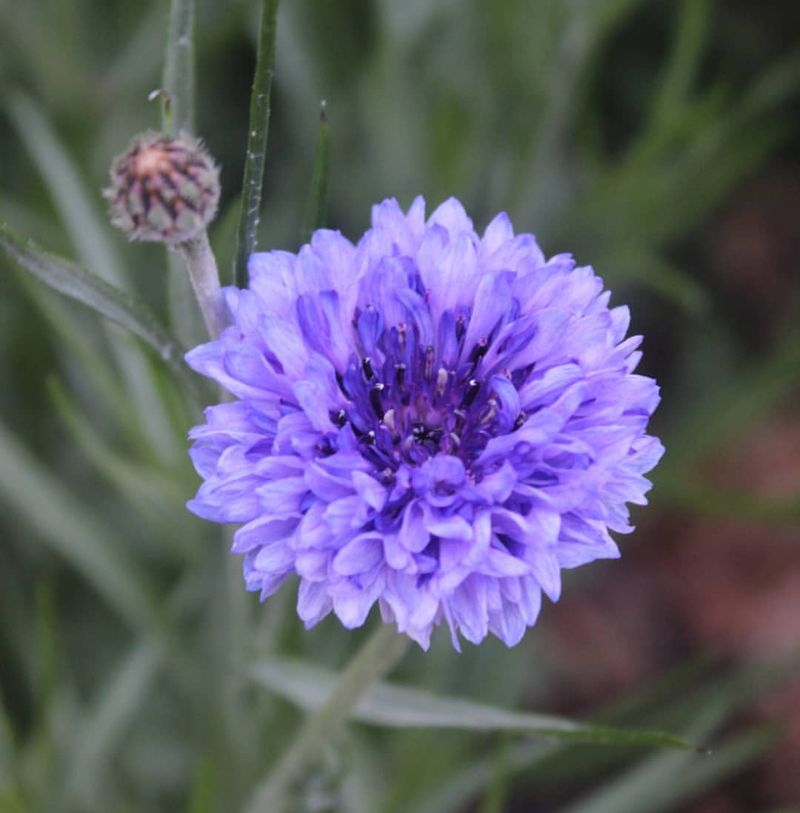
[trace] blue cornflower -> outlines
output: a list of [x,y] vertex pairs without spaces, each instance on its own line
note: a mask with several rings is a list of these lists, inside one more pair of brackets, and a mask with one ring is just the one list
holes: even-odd
[[577,267],[569,254],[546,259],[532,234],[515,235],[507,215],[499,214],[480,237],[459,202],[448,199],[426,221],[424,200],[417,198],[405,214],[393,199],[372,208],[372,226],[355,246],[336,231],[319,230],[298,254],[276,251],[251,256],[249,290],[225,289],[231,324],[219,338],[190,351],[186,360],[197,371],[217,381],[237,399],[208,408],[205,423],[191,430],[193,461],[204,482],[189,507],[197,515],[216,522],[239,524],[232,550],[243,555],[246,587],[267,598],[293,573],[299,575],[298,613],[309,628],[332,610],[347,628],[360,627],[377,601],[383,618],[427,648],[432,628],[445,620],[458,647],[458,634],[477,644],[490,632],[512,646],[537,619],[543,591],[553,602],[560,596],[560,570],[620,554],[608,531],[631,532],[626,503],[643,504],[650,484],[644,477],[664,453],[660,441],[646,434],[647,423],[660,398],[654,380],[635,374],[641,337],[625,338],[630,319],[627,307],[608,308],[609,294],[590,267]]

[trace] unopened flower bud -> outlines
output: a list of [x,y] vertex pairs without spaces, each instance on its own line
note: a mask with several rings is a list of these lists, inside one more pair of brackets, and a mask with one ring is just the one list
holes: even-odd
[[199,234],[216,214],[220,193],[219,170],[198,141],[184,132],[173,138],[152,130],[135,137],[125,152],[114,159],[110,172],[111,186],[103,192],[110,205],[111,222],[133,240],[156,241],[174,245],[186,242]]

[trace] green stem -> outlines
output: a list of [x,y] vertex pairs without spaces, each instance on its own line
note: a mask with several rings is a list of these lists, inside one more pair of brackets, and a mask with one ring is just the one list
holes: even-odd
[[266,781],[256,790],[246,813],[287,813],[292,787],[302,776],[307,767],[316,760],[347,719],[363,694],[395,666],[408,648],[409,639],[388,625],[381,624],[373,633],[345,668],[325,703],[309,717]]
[[171,0],[163,79],[163,85],[166,95],[163,101],[162,128],[165,132],[174,135],[183,131],[192,132],[194,112],[194,25],[195,5],[194,0]]
[[[150,96],[161,96],[161,128],[164,133],[174,136],[183,131],[192,133],[194,129],[195,65],[195,0],[170,0],[169,19],[162,80],[162,87]],[[203,329],[197,318],[197,312],[193,305],[188,281],[180,268],[176,257],[168,251],[168,272],[167,297],[169,322],[172,329],[184,345],[194,346],[203,340]]]
[[308,241],[314,231],[324,226],[326,218],[330,149],[330,137],[326,109],[326,103],[323,99],[320,105],[318,138],[314,158],[311,183],[304,221],[302,237],[303,241]]
[[237,245],[234,266],[234,282],[239,287],[247,287],[247,262],[256,245],[256,234],[260,215],[263,180],[271,106],[271,89],[274,72],[276,23],[278,0],[263,0],[256,65],[250,99],[247,149],[245,162]]
[[207,232],[203,229],[199,234],[191,239],[177,245],[176,249],[183,258],[209,334],[213,340],[218,336],[226,325],[225,308],[221,293],[220,284],[216,261],[208,240]]

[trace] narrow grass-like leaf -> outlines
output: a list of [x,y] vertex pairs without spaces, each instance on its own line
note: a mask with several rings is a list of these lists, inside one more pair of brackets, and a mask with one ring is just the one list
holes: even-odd
[[73,806],[80,809],[93,809],[96,805],[95,797],[99,790],[102,779],[106,776],[108,763],[124,732],[140,708],[144,706],[163,657],[163,651],[157,643],[151,640],[141,642],[127,655],[100,694],[97,702],[79,729],[74,749],[69,754],[69,766],[65,773],[67,778],[64,799],[67,808]]
[[116,533],[105,527],[29,454],[4,425],[0,424],[0,497],[14,508],[27,524],[38,533],[51,549],[58,553],[86,578],[114,609],[134,627],[151,632],[162,629],[160,616],[138,567],[115,542]]
[[[339,675],[327,673],[323,686],[316,679],[320,673],[310,666],[313,699],[319,700],[318,708],[309,716],[285,750],[267,778],[258,785],[245,809],[249,813],[260,813],[267,810],[277,813],[287,811],[292,788],[323,753],[325,743],[332,740],[351,716],[370,687],[397,664],[410,645],[410,639],[397,634],[390,626],[380,625],[374,629]],[[309,670],[307,666],[300,664],[301,670]]]
[[305,214],[302,238],[306,242],[315,230],[321,228],[325,225],[327,210],[328,185],[330,150],[330,136],[326,108],[326,103],[323,99],[320,106],[319,125],[317,142],[313,165],[311,185]]
[[194,127],[194,28],[195,6],[194,0],[171,0],[168,30],[164,64],[163,87],[167,94],[166,98],[162,99],[162,129],[169,134],[175,134],[183,131],[192,132]]
[[2,793],[2,789],[11,784],[15,763],[15,748],[12,729],[1,698],[0,699],[0,793]]
[[776,742],[777,736],[774,726],[759,728],[729,739],[712,754],[703,759],[691,761],[686,754],[673,753],[656,755],[600,790],[559,813],[660,813],[676,809],[677,805],[699,795],[725,778],[734,774],[760,757]]
[[66,296],[81,303],[136,335],[157,352],[157,353],[193,391],[196,386],[182,360],[184,351],[169,335],[146,305],[83,268],[62,258],[47,253],[30,241],[24,241],[10,230],[6,224],[0,223],[0,247],[8,256],[42,282]]
[[676,479],[692,467],[697,459],[744,429],[788,397],[800,381],[800,334],[791,330],[784,338],[778,341],[770,353],[761,357],[748,369],[740,370],[736,379],[716,388],[681,418],[670,444],[670,453],[654,477],[656,483],[661,475],[666,479]]
[[213,798],[215,771],[213,762],[207,759],[203,759],[198,766],[192,790],[189,804],[187,809],[187,813],[210,813],[213,809]]
[[62,420],[76,445],[96,468],[103,478],[109,481],[134,509],[142,525],[150,530],[148,535],[159,549],[159,554],[170,552],[183,561],[194,561],[198,555],[196,540],[186,533],[186,517],[183,504],[190,488],[181,479],[178,472],[169,472],[151,465],[143,465],[126,458],[123,453],[111,448],[63,387],[54,378],[47,382],[55,411]]
[[[693,678],[701,677],[707,665],[695,664],[676,671],[653,686],[615,703],[601,714],[599,718],[620,726],[644,716],[651,724],[669,720],[672,727],[689,732],[693,739],[704,742],[739,709],[748,707],[757,699],[783,685],[796,674],[798,656],[794,655],[774,664],[747,668],[730,676],[692,689]],[[607,775],[631,757],[624,749],[617,754],[609,749],[570,749],[566,743],[521,742],[511,749],[509,756],[509,770],[520,775],[516,788],[524,792],[541,793],[567,784],[584,785],[599,775]],[[425,793],[408,805],[419,813],[442,813],[467,806],[491,782],[494,765],[492,755],[482,755],[459,767],[448,779],[440,781],[433,793]],[[681,785],[683,776],[705,775],[705,771],[719,769],[714,755],[727,748],[725,744],[701,760],[684,753],[659,754],[648,762],[656,764],[655,773],[667,777],[672,766],[682,766],[672,780],[677,787]]]
[[129,35],[120,51],[116,53],[104,72],[103,79],[104,90],[108,98],[120,97],[131,98],[132,94],[140,94],[142,86],[155,75],[154,68],[164,50],[159,44],[164,28],[164,12],[162,3],[153,3],[142,16],[135,30]]
[[61,638],[58,615],[56,611],[54,586],[51,579],[37,585],[35,607],[35,636],[37,655],[37,676],[36,685],[38,722],[41,726],[49,711],[52,703],[64,678],[62,652],[60,646]]
[[[597,748],[585,749],[577,752],[566,742],[536,740],[516,743],[508,752],[508,770],[514,774],[524,773],[524,784],[529,785],[532,778],[539,790],[538,776],[546,776],[546,787],[563,781],[565,773],[572,782],[581,783],[596,775],[598,764],[602,772],[629,758],[628,751],[602,748],[602,760]],[[706,672],[709,664],[704,662],[688,664],[662,676],[657,682],[622,698],[600,712],[594,720],[616,726],[630,724],[635,725],[645,712],[656,707],[671,721],[675,721],[671,702],[676,696],[684,698],[695,680]],[[492,754],[482,753],[455,768],[449,776],[440,779],[433,790],[414,794],[413,805],[406,801],[405,807],[413,806],[416,813],[447,813],[467,807],[492,781],[495,769],[495,761]],[[698,702],[698,707],[704,706],[706,699],[704,695]],[[559,772],[559,764],[565,772]]]
[[[74,244],[78,258],[89,270],[109,283],[123,289],[127,288],[127,275],[110,239],[108,226],[98,214],[96,206],[73,159],[58,138],[41,108],[28,96],[18,92],[10,97],[8,109],[19,136],[46,184],[61,219]],[[179,449],[147,360],[127,336],[121,335],[112,326],[109,330],[109,345],[125,381],[129,396],[134,403],[142,432],[154,453],[164,460],[172,459]]]
[[683,476],[671,478],[660,477],[658,481],[658,490],[659,500],[666,505],[702,515],[772,526],[800,526],[800,492],[793,497],[780,498],[760,495],[749,492],[715,487],[698,480]]
[[46,183],[61,218],[73,242],[78,258],[97,275],[120,287],[125,287],[126,281],[125,271],[110,241],[107,227],[101,221],[75,165],[41,110],[31,98],[22,94],[16,94],[10,97],[8,109],[23,144],[28,151]]
[[601,255],[598,262],[598,267],[608,270],[607,277],[613,277],[614,282],[629,280],[658,293],[674,302],[687,312],[698,315],[707,311],[710,304],[708,295],[700,283],[687,273],[671,264],[653,252],[639,246],[634,245],[621,247],[606,257]]
[[[510,731],[565,739],[580,742],[627,746],[664,747],[696,751],[695,746],[678,736],[663,731],[623,729],[579,722],[551,715],[515,712],[462,699],[438,696],[422,690],[379,682],[366,692],[355,707],[353,718],[361,722],[390,727],[408,727],[444,728],[479,731]],[[336,674],[295,659],[273,658],[255,665],[251,673],[258,682],[306,710],[319,708],[329,695],[336,681]]]
[[274,72],[275,54],[276,22],[279,0],[262,0],[262,4],[256,67],[251,91],[247,146],[245,161],[237,244],[234,268],[234,284],[240,287],[247,287],[247,262],[256,245],[256,236],[260,213],[263,181],[271,107],[271,89]]
[[129,439],[140,448],[146,449],[147,445],[136,420],[135,405],[125,391],[124,385],[117,376],[107,353],[97,340],[97,333],[83,317],[83,313],[68,300],[52,289],[41,284],[37,278],[23,270],[17,277],[23,289],[39,311],[57,343],[66,375],[75,367],[83,371],[84,393],[113,418],[120,430],[120,436]]
[[680,110],[691,90],[705,49],[709,33],[712,29],[713,6],[711,0],[681,0],[677,14],[677,29],[672,53],[663,75],[659,90],[654,99],[653,114],[657,119],[663,121],[668,119]]

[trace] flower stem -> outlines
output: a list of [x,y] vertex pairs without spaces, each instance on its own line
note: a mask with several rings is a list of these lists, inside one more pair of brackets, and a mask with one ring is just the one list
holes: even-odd
[[388,625],[381,624],[354,656],[340,676],[330,695],[322,706],[309,716],[295,738],[265,782],[255,791],[246,813],[285,813],[288,808],[292,787],[302,776],[306,768],[319,757],[327,744],[347,720],[358,701],[367,689],[395,666],[408,648],[409,639]]
[[185,262],[196,298],[200,307],[209,334],[214,340],[226,325],[225,308],[221,293],[217,264],[209,243],[206,231],[202,231],[191,239],[177,245],[176,249]]

